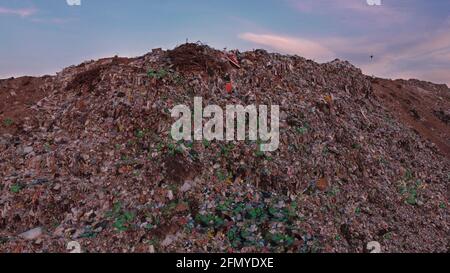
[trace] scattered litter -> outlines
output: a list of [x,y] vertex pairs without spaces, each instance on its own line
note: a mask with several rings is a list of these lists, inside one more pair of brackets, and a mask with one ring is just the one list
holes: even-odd
[[40,237],[43,233],[41,226],[36,228],[32,229],[23,233],[18,236],[21,238],[27,240],[35,240]]

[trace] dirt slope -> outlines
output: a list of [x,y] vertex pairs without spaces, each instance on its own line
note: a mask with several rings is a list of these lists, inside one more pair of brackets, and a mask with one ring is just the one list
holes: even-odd
[[23,77],[19,78],[15,78],[0,80],[0,117],[3,125],[0,128],[0,133],[13,133],[21,123],[24,120],[32,116],[32,111],[31,107],[44,97],[47,93],[48,90],[45,90],[45,82],[51,78],[49,77],[44,77],[40,78],[34,77]]
[[450,91],[448,87],[444,85],[440,85],[412,80],[408,81],[402,80],[398,80],[394,81],[382,79],[376,79],[371,82],[373,82],[374,94],[382,103],[398,120],[407,125],[423,137],[428,139],[434,143],[442,154],[450,158]]

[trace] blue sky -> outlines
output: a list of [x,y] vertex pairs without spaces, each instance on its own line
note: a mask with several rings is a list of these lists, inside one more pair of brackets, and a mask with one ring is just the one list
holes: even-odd
[[335,58],[346,59],[362,68],[366,74],[392,78],[416,78],[450,84],[450,0],[381,0],[382,6],[369,6],[365,0],[194,0],[81,0],[81,6],[69,6],[65,0],[0,0],[0,78],[14,76],[52,74],[67,66],[87,60],[116,55],[125,56],[141,55],[156,47],[171,48],[186,41],[201,41],[220,49],[224,48],[246,50],[256,48],[264,48],[270,51],[299,55],[321,62],[329,61]]

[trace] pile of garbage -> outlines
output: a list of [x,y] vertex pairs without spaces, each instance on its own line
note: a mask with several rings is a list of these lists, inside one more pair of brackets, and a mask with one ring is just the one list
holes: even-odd
[[[200,44],[186,44],[171,50],[156,49],[143,56],[129,59],[116,57],[87,62],[70,67],[45,80],[46,96],[32,105],[33,114],[21,121],[1,125],[14,126],[15,132],[0,135],[0,252],[66,252],[68,242],[77,241],[84,252],[364,252],[369,242],[378,241],[384,252],[445,252],[449,251],[448,186],[450,178],[450,161],[439,152],[438,147],[396,119],[373,93],[371,79],[348,62],[337,60],[322,65],[300,57],[269,53],[263,50],[222,52]],[[181,103],[193,107],[194,97],[202,97],[204,105],[280,105],[280,147],[274,152],[260,152],[258,141],[174,141],[170,133],[173,120],[170,110]]]

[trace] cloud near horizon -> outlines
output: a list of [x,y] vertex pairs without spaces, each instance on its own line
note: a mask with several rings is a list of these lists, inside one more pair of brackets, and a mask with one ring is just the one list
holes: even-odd
[[335,53],[326,47],[315,41],[309,39],[299,38],[269,34],[257,34],[247,32],[249,33],[245,33],[239,34],[239,38],[260,45],[268,47],[271,49],[279,51],[286,54],[295,54],[311,59],[321,62],[328,61],[335,57]]
[[398,39],[392,42],[392,44],[379,51],[377,59],[372,63],[361,63],[362,69],[376,75],[395,78],[416,78],[430,81],[438,83],[445,83],[450,87],[450,24],[419,37],[412,37],[408,39]]
[[32,15],[36,13],[37,11],[37,9],[33,8],[27,8],[15,9],[3,7],[0,6],[0,15],[14,15],[22,17],[27,17]]

